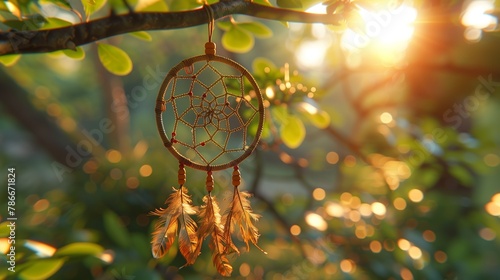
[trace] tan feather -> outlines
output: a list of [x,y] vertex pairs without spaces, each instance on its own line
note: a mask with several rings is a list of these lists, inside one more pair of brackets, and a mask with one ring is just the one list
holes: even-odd
[[186,260],[188,265],[194,263],[198,256],[196,249],[198,244],[197,229],[197,225],[190,215],[194,215],[198,213],[197,209],[191,204],[192,202],[190,196],[187,195],[187,190],[181,194],[182,206],[182,212],[179,218],[180,229],[179,230],[179,250]]
[[179,245],[181,253],[186,259],[189,264],[193,264],[197,256],[195,253],[198,241],[196,234],[196,224],[189,215],[197,214],[196,208],[191,205],[191,200],[185,187],[181,186],[178,190],[173,188],[174,191],[165,202],[168,206],[164,209],[160,208],[151,213],[159,217],[158,221],[156,222],[152,240],[152,253],[155,258],[160,258],[168,252],[175,240],[175,238],[179,233]]
[[257,245],[258,238],[260,235],[257,228],[253,223],[253,221],[257,221],[261,216],[255,213],[254,214],[249,202],[248,198],[252,195],[247,192],[239,192],[238,188],[235,187],[232,201],[229,208],[224,215],[224,239],[227,245],[226,250],[226,254],[230,249],[230,248],[239,253],[239,251],[233,241],[231,235],[234,231],[234,226],[238,225],[240,234],[247,247],[247,252],[249,249],[249,242],[253,243],[258,249],[265,253],[267,253]]
[[212,251],[212,260],[218,272],[223,276],[230,276],[233,269],[228,260],[225,254],[226,248],[225,250],[226,245],[223,236],[223,226],[221,223],[220,209],[214,197],[209,194],[203,198],[204,204],[201,208],[199,215],[200,221],[200,226],[198,231],[199,243],[197,249],[198,253],[201,249],[202,242],[206,237],[211,236],[209,247]]

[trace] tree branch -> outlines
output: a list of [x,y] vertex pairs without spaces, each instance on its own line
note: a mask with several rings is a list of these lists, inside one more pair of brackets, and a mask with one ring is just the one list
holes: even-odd
[[36,142],[55,160],[65,166],[74,168],[67,160],[68,154],[68,150],[75,150],[76,146],[75,142],[45,114],[37,110],[28,99],[28,93],[7,75],[0,70],[0,83],[2,86],[2,94],[0,94],[0,107],[3,107],[2,110],[13,117],[24,129],[32,134]]
[[[95,20],[62,28],[46,30],[24,31],[18,31],[14,30],[0,33],[0,55],[20,53],[33,53],[48,52],[65,49],[73,49],[77,46],[83,45],[116,35],[137,31],[177,29],[205,24],[209,21],[206,7],[188,11],[160,13],[132,13],[120,15],[112,15],[108,17]],[[341,14],[315,14],[260,5],[244,0],[236,0],[232,1],[223,1],[210,5],[214,15],[215,20],[229,15],[238,14],[246,15],[269,20],[309,23],[337,24],[344,19]]]

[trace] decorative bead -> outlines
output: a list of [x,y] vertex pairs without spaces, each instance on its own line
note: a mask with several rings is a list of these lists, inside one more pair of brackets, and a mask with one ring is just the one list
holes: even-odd
[[162,100],[161,105],[161,111],[164,112],[166,111],[166,101],[164,100]]
[[208,173],[207,171],[206,187],[207,191],[210,192],[214,189],[213,185],[214,187],[213,177],[210,171]]
[[186,172],[183,164],[179,164],[178,177],[178,184],[180,185],[184,185],[186,181]]
[[209,42],[205,43],[205,54],[210,55],[215,55],[216,51],[216,44],[212,42]]
[[233,171],[232,178],[232,182],[233,186],[237,187],[238,186],[240,185],[241,181],[241,175],[239,169],[235,167]]

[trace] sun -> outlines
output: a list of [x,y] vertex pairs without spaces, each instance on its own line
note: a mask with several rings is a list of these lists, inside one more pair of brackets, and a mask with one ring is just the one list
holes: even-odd
[[416,9],[408,4],[404,3],[394,7],[388,7],[378,10],[369,10],[362,7],[358,7],[359,17],[362,24],[358,24],[358,28],[350,28],[345,31],[341,39],[341,45],[343,49],[349,52],[354,52],[367,51],[381,59],[384,63],[395,64],[403,58],[406,49],[413,36],[414,30],[414,25],[418,14]]

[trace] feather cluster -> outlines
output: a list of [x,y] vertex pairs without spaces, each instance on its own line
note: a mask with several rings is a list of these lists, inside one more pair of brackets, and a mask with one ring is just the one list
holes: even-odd
[[155,258],[160,258],[166,254],[174,242],[178,234],[179,250],[186,260],[188,264],[193,264],[198,256],[196,249],[198,245],[197,225],[190,215],[198,214],[196,207],[192,206],[192,202],[190,197],[187,193],[187,189],[182,186],[178,190],[173,188],[174,192],[169,197],[166,201],[168,207],[164,209],[161,208],[151,213],[154,215],[159,216],[159,218],[155,225],[155,229],[153,233],[152,244],[152,253]]
[[[199,212],[200,226],[198,232],[198,237],[200,241],[204,240],[206,237],[210,236],[210,240],[209,247],[212,252],[212,260],[218,272],[223,276],[230,276],[233,269],[228,260],[225,252],[227,244],[223,232],[223,226],[221,222],[220,208],[215,200],[216,199],[209,194],[203,198],[204,204]],[[198,250],[200,252],[202,242],[199,241]]]
[[[222,217],[220,213],[220,209],[215,199],[210,193],[203,198],[204,205],[199,210],[191,204],[191,199],[186,190],[182,185],[179,190],[174,188],[174,193],[170,195],[166,202],[168,208],[155,210],[152,214],[159,216],[153,233],[152,246],[152,253],[155,258],[160,258],[168,252],[174,242],[177,235],[179,236],[179,250],[186,260],[188,265],[193,264],[201,251],[203,240],[210,238],[209,247],[212,252],[212,260],[219,274],[223,276],[230,276],[233,269],[230,264],[227,256],[234,252],[241,253],[233,241],[232,236],[236,229],[246,245],[248,251],[250,242],[260,250],[265,253],[257,244],[259,233],[253,222],[259,219],[260,215],[254,213],[248,199],[251,195],[246,192],[241,192],[235,186],[232,201]],[[198,214],[199,220],[199,228],[190,215]]]
[[224,225],[224,238],[228,245],[226,248],[226,254],[232,249],[238,253],[240,252],[232,240],[232,234],[237,226],[242,239],[246,243],[247,251],[249,251],[249,242],[253,243],[258,249],[267,254],[267,253],[257,245],[258,238],[260,235],[257,228],[253,223],[253,221],[257,221],[261,216],[255,213],[254,213],[250,205],[249,197],[252,195],[247,192],[240,192],[236,186],[234,190],[232,201],[223,218]]

